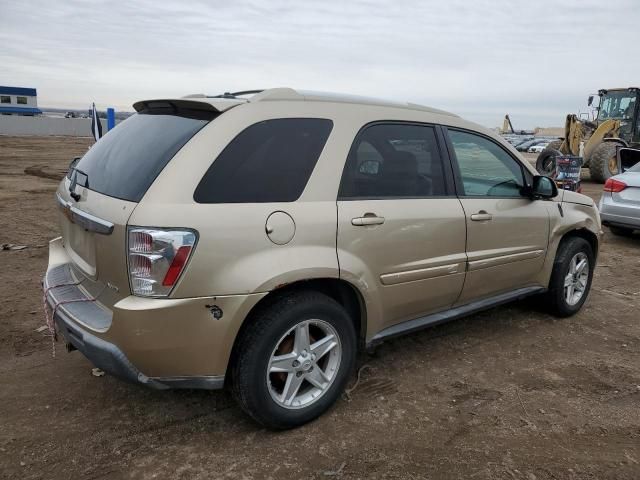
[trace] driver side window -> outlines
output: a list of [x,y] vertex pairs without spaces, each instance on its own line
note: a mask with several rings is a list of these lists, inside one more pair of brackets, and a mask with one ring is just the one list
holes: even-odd
[[522,196],[521,190],[525,183],[522,168],[508,153],[495,143],[481,136],[466,132],[453,130],[449,130],[448,133],[455,152],[465,196],[516,197]]

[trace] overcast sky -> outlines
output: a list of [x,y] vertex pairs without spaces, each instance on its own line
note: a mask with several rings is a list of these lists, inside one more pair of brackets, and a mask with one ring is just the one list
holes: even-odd
[[501,124],[504,113],[509,113],[516,128],[562,125],[565,113],[586,111],[586,97],[601,87],[640,86],[639,38],[640,4],[639,0],[417,1],[222,1],[56,1],[0,0],[0,85],[37,87],[40,106],[85,108],[94,100],[99,108],[113,106],[120,110],[131,110],[131,104],[138,99],[285,86],[304,89],[343,92],[421,103],[449,110],[490,127]]

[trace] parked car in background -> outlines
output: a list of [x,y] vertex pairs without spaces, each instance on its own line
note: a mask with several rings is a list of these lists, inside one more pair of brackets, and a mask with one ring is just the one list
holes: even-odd
[[614,176],[606,180],[603,193],[599,203],[599,208],[603,224],[609,227],[612,233],[616,235],[630,235],[635,230],[640,230],[640,162],[624,172]]
[[523,152],[527,152],[530,147],[539,143],[541,143],[546,140],[540,139],[532,139],[527,141],[525,141],[515,146],[516,150]]
[[526,141],[533,139],[534,138],[530,136],[520,135],[503,135],[503,138],[512,145],[515,146]]
[[543,141],[545,142],[535,144],[535,145],[530,146],[528,150],[526,151],[529,153],[539,153],[543,151],[549,144],[549,142],[547,141]]
[[528,137],[523,139],[518,139],[518,141],[514,142],[512,145],[516,148],[520,145],[524,144],[524,143],[533,141],[535,139],[532,137]]
[[77,349],[102,370],[117,377],[154,388],[230,388],[242,409],[266,427],[280,429],[298,426],[322,414],[341,396],[354,371],[357,349],[533,294],[557,316],[577,314],[588,296],[602,228],[592,199],[571,191],[559,191],[552,179],[537,175],[533,167],[497,135],[455,115],[419,105],[282,88],[262,91],[246,99],[243,92],[214,97],[196,96],[135,102],[137,113],[104,136],[71,168],[56,190],[61,236],[51,241],[44,287],[58,330],[71,350]]

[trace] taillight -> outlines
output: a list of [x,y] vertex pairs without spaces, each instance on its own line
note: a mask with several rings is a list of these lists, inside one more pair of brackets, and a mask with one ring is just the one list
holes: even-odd
[[178,281],[190,257],[196,242],[196,235],[194,231],[182,229],[166,230],[137,227],[128,227],[128,265],[130,282],[133,294],[143,296],[167,296]]
[[627,184],[619,180],[613,179],[614,178],[610,178],[606,180],[604,187],[604,191],[607,192],[612,192],[616,193],[621,191],[627,188]]

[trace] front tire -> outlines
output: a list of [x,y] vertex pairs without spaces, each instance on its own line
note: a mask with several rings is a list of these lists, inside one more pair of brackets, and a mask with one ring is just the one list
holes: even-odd
[[588,296],[591,286],[595,264],[595,256],[591,246],[585,239],[578,237],[570,237],[561,241],[556,256],[548,290],[546,294],[547,306],[551,313],[560,317],[567,317],[576,314],[582,307]]
[[288,293],[265,304],[249,319],[251,323],[241,332],[236,349],[231,372],[232,392],[242,409],[260,424],[272,429],[286,429],[296,427],[315,419],[331,407],[342,393],[356,364],[357,337],[353,322],[342,306],[330,297],[314,291]]
[[601,142],[592,152],[590,156],[590,163],[589,167],[592,180],[599,183],[604,183],[608,179],[618,173],[616,150],[616,144],[612,142]]

